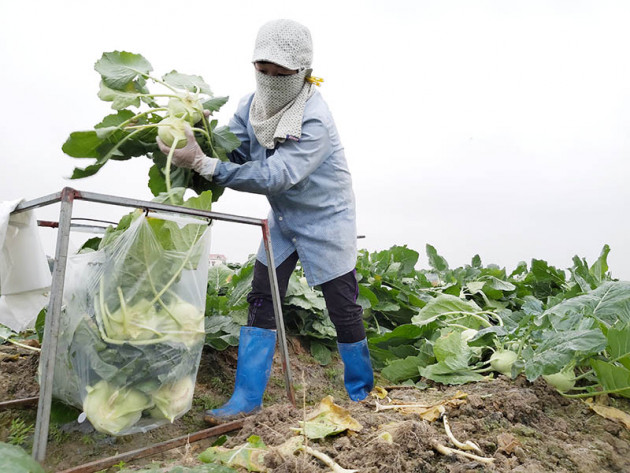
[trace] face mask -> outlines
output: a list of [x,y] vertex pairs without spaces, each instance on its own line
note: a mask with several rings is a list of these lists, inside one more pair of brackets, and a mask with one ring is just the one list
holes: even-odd
[[293,75],[281,76],[271,76],[255,70],[257,87],[255,100],[260,107],[263,116],[269,117],[277,113],[296,98],[304,86],[307,71],[301,71]]

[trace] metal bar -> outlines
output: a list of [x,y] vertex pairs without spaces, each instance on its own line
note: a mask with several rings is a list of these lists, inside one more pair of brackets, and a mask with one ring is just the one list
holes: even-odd
[[0,410],[25,407],[37,404],[39,397],[30,397],[21,399],[0,402]]
[[102,194],[78,191],[76,198],[93,202],[110,204],[128,207],[148,209],[150,210],[176,213],[232,222],[259,226],[263,226],[263,220],[252,218],[195,209],[179,206],[154,202],[131,199],[114,196],[110,196]]
[[139,449],[98,460],[58,472],[61,473],[90,473],[102,470],[125,461],[142,458],[166,451],[188,443],[192,443],[213,436],[217,436],[227,432],[241,428],[243,426],[244,418],[233,422],[223,424],[187,435],[179,437]]
[[17,213],[51,204],[60,201],[62,192],[74,193],[74,198],[87,201],[106,204],[168,212],[196,216],[200,217],[259,226],[263,226],[263,220],[259,219],[215,212],[206,211],[179,206],[135,199],[126,198],[97,193],[79,191],[66,187],[59,193],[53,194],[19,204],[16,208],[13,213]]
[[52,221],[37,220],[37,225],[41,227],[58,228],[59,224],[58,222]]
[[62,191],[35,199],[21,203],[16,207],[12,213],[18,213],[34,209],[40,207],[52,204],[61,201],[62,195],[65,190],[70,188],[64,188]]
[[[104,233],[108,227],[93,225],[83,224],[71,223],[71,229],[78,232],[95,233]],[[50,221],[38,220],[37,223],[39,227],[58,228],[59,225],[58,222]]]
[[297,406],[294,393],[286,338],[277,277],[270,234],[267,220],[264,220],[262,229],[263,233],[263,240],[266,253],[271,292],[275,318],[282,365],[285,376],[285,383],[288,397],[293,406]]
[[40,361],[41,383],[32,455],[36,460],[41,462],[45,459],[49,427],[54,371],[58,341],[65,274],[66,269],[71,218],[74,193],[72,189],[66,188],[61,192],[61,203],[54,269],[52,279],[49,304],[45,323],[43,343]]

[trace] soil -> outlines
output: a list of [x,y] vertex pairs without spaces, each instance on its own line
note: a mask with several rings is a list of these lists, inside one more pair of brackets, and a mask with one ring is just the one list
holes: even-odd
[[[479,446],[483,457],[495,459],[489,464],[459,456],[446,456],[437,451],[437,444],[454,447],[447,436],[442,420],[426,421],[417,415],[388,410],[375,411],[375,399],[359,403],[350,402],[343,388],[343,366],[337,357],[327,366],[321,366],[308,354],[300,340],[291,338],[290,357],[298,408],[288,403],[281,366],[277,354],[264,402],[264,411],[245,420],[243,428],[228,435],[225,448],[244,444],[249,436],[258,434],[268,446],[277,446],[294,435],[292,430],[308,411],[329,394],[364,427],[360,432],[343,434],[320,441],[310,441],[309,446],[325,453],[343,467],[366,473],[408,472],[449,473],[484,472],[536,472],[573,473],[630,472],[630,430],[623,425],[599,416],[580,400],[564,398],[542,380],[530,383],[521,377],[514,380],[503,377],[487,382],[453,387],[432,385],[423,390],[406,387],[390,387],[389,397],[406,403],[415,402],[433,403],[453,398],[459,390],[467,394],[459,404],[446,406],[448,422],[455,438],[463,442],[471,440]],[[222,352],[207,349],[203,353],[192,410],[172,424],[143,434],[114,437],[95,432],[87,422],[51,423],[45,470],[50,472],[59,471],[207,428],[202,419],[203,410],[221,405],[230,396],[234,380],[237,350],[233,348]],[[38,354],[15,346],[0,345],[0,402],[39,395],[37,380]],[[139,469],[150,464],[163,467],[166,472],[174,465],[198,465],[197,456],[217,439],[210,438],[177,449],[110,468],[108,472]],[[322,462],[304,453],[288,458],[273,451],[264,458],[270,472],[330,472]],[[22,447],[30,450],[33,436],[28,427],[35,425],[36,407],[0,410],[0,441],[7,441],[16,428],[10,425],[19,418],[27,426]],[[610,398],[604,402],[630,413],[630,400]],[[377,385],[387,386],[388,382],[377,375]]]

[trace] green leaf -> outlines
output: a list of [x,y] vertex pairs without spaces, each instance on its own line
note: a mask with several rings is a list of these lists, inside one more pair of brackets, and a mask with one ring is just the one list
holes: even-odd
[[142,55],[126,52],[114,51],[112,52],[103,53],[102,57],[95,63],[95,70],[101,75],[102,79],[107,86],[113,89],[120,90],[125,90],[129,83],[133,81],[139,76],[143,77],[153,70],[151,65]]
[[158,165],[154,164],[149,171],[149,179],[148,186],[154,196],[158,196],[161,193],[166,193],[167,189],[165,177]]
[[0,340],[7,340],[17,334],[14,331],[9,328],[1,324],[0,325]]
[[236,149],[240,146],[240,140],[231,132],[227,126],[222,126],[215,129],[212,134],[213,142],[227,153],[229,153]]
[[431,363],[435,361],[430,359],[425,356],[409,356],[403,359],[394,360],[381,370],[382,375],[393,383],[398,383],[407,380],[416,380],[420,378],[419,368],[427,365],[427,363]]
[[115,110],[123,110],[130,106],[139,107],[141,103],[141,92],[133,90],[131,91],[116,90],[107,86],[104,81],[101,81],[100,87],[97,96],[102,100],[108,102],[112,102],[111,108]]
[[228,101],[229,97],[214,97],[206,101],[202,104],[203,108],[212,112],[218,111]]
[[616,360],[629,370],[630,368],[630,323],[623,326],[617,324],[608,330],[606,335],[608,340],[608,344],[607,348],[609,357],[613,360]]
[[472,258],[471,262],[471,266],[475,268],[482,268],[482,262],[480,256],[477,254]]
[[626,281],[610,281],[604,283],[594,290],[587,293],[562,302],[544,312],[549,316],[562,316],[569,313],[575,313],[584,316],[592,316],[607,326],[611,326],[619,321],[624,324],[630,323],[630,282]]
[[252,435],[248,440],[246,444],[230,449],[220,446],[214,447],[210,447],[199,455],[199,460],[205,463],[220,463],[229,466],[241,467],[247,469],[247,471],[254,471],[259,472],[266,471],[264,464],[264,457],[269,450],[259,437]]
[[445,271],[449,269],[448,263],[443,257],[439,255],[434,247],[430,244],[426,244],[426,253],[428,258],[429,264],[431,267],[438,271]]
[[450,385],[458,385],[473,382],[483,381],[487,378],[468,369],[458,370],[453,370],[443,362],[439,362],[419,369],[421,376],[439,383]]
[[310,346],[310,351],[312,356],[323,366],[328,365],[332,360],[332,353],[330,349],[324,344],[315,340],[312,340]]
[[194,93],[200,93],[212,96],[210,86],[203,80],[202,76],[182,74],[174,70],[163,76],[163,81],[175,88],[180,89],[184,89]]
[[573,268],[572,266],[571,271],[574,281],[579,285],[582,292],[587,292],[593,289],[598,285],[594,278],[589,270],[586,260],[582,259],[581,260],[578,256],[574,256],[573,261]]
[[212,205],[212,191],[205,191],[197,196],[190,197],[185,203],[184,201],[184,206],[188,208],[207,211],[211,211]]
[[374,292],[364,285],[359,283],[359,295],[357,299],[357,303],[362,306],[363,310],[376,306],[379,302],[377,297]]
[[471,281],[466,284],[466,287],[470,292],[472,295],[482,292],[484,286],[485,286],[486,282],[482,281]]
[[436,360],[441,363],[450,368],[454,371],[467,369],[472,354],[472,350],[468,345],[466,341],[462,340],[460,331],[443,330],[441,335],[434,343],[434,352]]
[[231,317],[218,315],[215,315],[206,317],[204,322],[206,335],[205,340],[205,344],[217,350],[221,351],[231,346],[237,346],[238,344],[240,331],[241,326],[234,321]]
[[50,421],[55,424],[60,425],[66,424],[75,421],[78,417],[81,411],[73,407],[63,403],[59,400],[53,399],[51,404]]
[[109,128],[113,127],[118,128],[122,124],[132,119],[135,115],[132,111],[128,110],[121,110],[116,113],[108,115],[103,118],[103,120],[94,127],[97,131],[101,128]]
[[606,391],[616,391],[616,394],[625,397],[630,398],[630,370],[625,367],[615,365],[602,360],[592,359],[591,364],[597,376],[599,382]]
[[499,279],[493,276],[483,276],[481,279],[485,281],[486,285],[491,288],[498,291],[509,292],[516,290],[516,286],[510,282]]
[[89,177],[95,174],[102,168],[105,163],[101,163],[97,164],[93,164],[82,169],[80,168],[75,168],[72,175],[71,175],[70,179],[79,179]]
[[383,335],[370,337],[368,341],[370,345],[378,346],[383,348],[403,344],[411,344],[416,340],[423,336],[427,331],[426,326],[421,326],[414,324],[404,324],[398,326],[392,330],[387,332]]
[[189,467],[169,464],[166,466],[155,465],[148,468],[139,469],[124,469],[117,472],[119,473],[237,473],[237,471],[224,465],[214,464],[205,464]]
[[525,373],[528,380],[532,381],[544,374],[553,374],[560,371],[579,354],[581,356],[591,356],[604,350],[607,344],[607,339],[599,329],[592,330],[571,330],[560,332],[545,332],[546,339],[525,361]]
[[2,457],[3,473],[45,473],[45,471],[38,462],[35,461],[28,453],[18,446],[12,445],[6,443],[0,442],[0,459]]
[[290,305],[302,308],[309,311],[313,311],[317,313],[322,313],[326,306],[324,298],[320,290],[315,290],[309,286],[304,277],[300,277],[297,272],[293,272],[289,280],[289,283],[284,301],[284,304],[288,306]]
[[97,151],[98,147],[102,145],[103,139],[97,136],[96,131],[82,131],[72,132],[62,147],[63,152],[72,157],[77,158],[98,158],[102,155]]
[[606,279],[608,269],[607,258],[610,251],[610,247],[606,244],[605,244],[601,252],[599,257],[595,263],[591,266],[590,271],[596,281],[600,283]]
[[247,308],[249,305],[246,299],[247,296],[251,290],[251,283],[253,279],[254,259],[252,259],[238,271],[234,275],[232,279],[232,288],[229,294],[228,306],[230,307],[230,310],[235,310]]
[[37,334],[38,340],[40,344],[42,343],[44,336],[45,320],[47,312],[47,307],[44,307],[38,314],[35,324],[35,330]]
[[422,308],[418,314],[411,319],[411,323],[419,325],[425,325],[443,317],[447,324],[449,319],[458,320],[458,324],[463,324],[470,328],[478,329],[482,323],[477,319],[467,316],[467,314],[478,312],[482,310],[474,302],[464,300],[458,297],[447,294],[441,294]]
[[232,277],[234,273],[234,270],[230,269],[227,265],[223,264],[217,264],[210,267],[208,271],[208,294],[217,294],[224,288],[225,288]]

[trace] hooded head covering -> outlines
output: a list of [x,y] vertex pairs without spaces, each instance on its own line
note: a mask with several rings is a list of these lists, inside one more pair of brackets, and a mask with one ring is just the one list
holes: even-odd
[[305,80],[310,76],[313,52],[310,32],[306,27],[292,20],[281,19],[270,21],[262,26],[257,35],[252,62],[270,62],[289,69],[299,71],[295,74],[284,76],[267,76],[256,69],[256,79],[257,87],[250,109],[250,120],[255,134],[261,145],[269,149],[275,148],[276,143],[285,141],[287,138],[300,140],[302,121],[306,101],[314,92],[313,85]]

